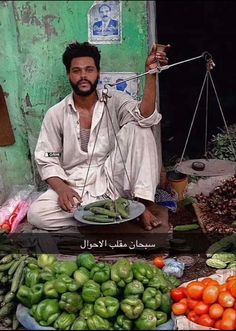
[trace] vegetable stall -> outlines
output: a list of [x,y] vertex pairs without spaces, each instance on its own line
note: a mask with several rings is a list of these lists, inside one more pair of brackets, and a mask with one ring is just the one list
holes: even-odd
[[[192,280],[186,283],[181,280],[182,272],[174,276],[171,270],[178,265],[182,271],[183,264],[172,258],[157,255],[151,262],[144,259],[134,259],[127,256],[108,261],[89,252],[84,251],[76,256],[66,256],[42,253],[38,254],[27,252],[10,252],[7,244],[1,246],[0,273],[0,321],[3,329],[22,329],[94,330],[144,330],[173,329],[174,325],[179,329],[184,329],[184,323],[188,322],[186,329],[202,329],[210,327],[224,330],[235,329],[236,319],[236,270],[233,263],[236,259],[235,252],[229,254],[229,248],[236,242],[228,240],[228,245],[220,243],[213,244],[206,253],[206,259],[219,260],[225,263],[225,269],[219,269],[219,263],[211,264],[212,275]],[[222,250],[223,244],[226,251]]]

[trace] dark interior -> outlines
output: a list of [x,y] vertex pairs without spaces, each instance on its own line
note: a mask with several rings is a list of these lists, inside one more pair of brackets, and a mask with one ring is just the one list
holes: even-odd
[[[158,42],[162,44],[171,44],[171,48],[168,54],[170,64],[199,56],[205,51],[210,53],[216,66],[211,72],[212,78],[227,125],[236,124],[236,63],[235,59],[236,27],[235,21],[236,1],[166,1],[156,1],[157,27]],[[160,110],[163,116],[162,125],[162,137],[163,159],[165,165],[170,164],[181,156],[203,83],[206,72],[206,61],[203,58],[176,66],[164,71],[159,74],[160,86]],[[209,141],[213,134],[220,132],[220,128],[225,128],[222,116],[212,84],[209,79],[208,88],[208,120],[207,131],[205,126],[206,110],[206,98],[207,84],[205,84],[193,125],[185,154],[185,158],[200,158],[205,152],[205,132],[207,132],[207,141]]]

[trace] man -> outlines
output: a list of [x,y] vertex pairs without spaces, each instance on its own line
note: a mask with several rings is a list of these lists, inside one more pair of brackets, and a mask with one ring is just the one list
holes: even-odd
[[98,10],[101,17],[101,20],[94,23],[93,26],[93,35],[106,36],[114,35],[118,35],[118,21],[110,18],[111,12],[111,7],[107,4],[102,4],[99,8],[99,10]]
[[[73,212],[77,205],[85,205],[90,202],[106,197],[114,199],[120,196],[130,197],[133,195],[147,206],[140,218],[142,226],[148,230],[159,225],[161,220],[154,216],[148,208],[154,197],[159,180],[158,157],[155,140],[151,128],[161,120],[161,116],[155,108],[156,94],[156,74],[147,74],[146,79],[143,100],[139,102],[123,92],[112,89],[108,91],[108,98],[105,104],[101,91],[96,89],[100,73],[100,53],[97,47],[86,42],[82,43],[75,43],[68,45],[63,55],[63,60],[73,92],[60,102],[48,110],[43,121],[35,152],[36,163],[41,177],[49,184],[49,189],[38,198],[31,206],[28,213],[28,221],[38,228],[46,230],[56,230],[79,224],[73,217]],[[153,45],[152,49],[146,60],[145,69],[149,70],[157,67],[157,60],[162,64],[167,64],[166,52],[157,52],[157,45]]]

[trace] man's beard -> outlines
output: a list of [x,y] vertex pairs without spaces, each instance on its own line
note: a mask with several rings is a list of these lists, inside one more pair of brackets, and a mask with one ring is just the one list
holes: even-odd
[[[98,82],[99,78],[97,78],[95,82],[93,84],[89,81],[86,79],[84,79],[79,81],[75,84],[70,80],[69,80],[73,90],[76,95],[81,96],[88,96],[92,94],[96,89]],[[83,81],[85,81],[90,85],[90,89],[87,91],[81,91],[79,87],[79,83]]]

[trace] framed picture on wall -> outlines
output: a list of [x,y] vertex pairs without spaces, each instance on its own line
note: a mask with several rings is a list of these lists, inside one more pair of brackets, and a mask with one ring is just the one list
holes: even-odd
[[122,21],[121,19],[122,5],[121,1],[96,1],[94,5],[90,9],[88,15],[88,38],[90,43],[103,44],[122,43]]

